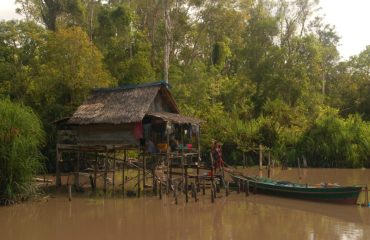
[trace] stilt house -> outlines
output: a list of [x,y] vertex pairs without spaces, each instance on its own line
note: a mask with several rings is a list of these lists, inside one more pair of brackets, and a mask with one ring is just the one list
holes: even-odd
[[[116,152],[121,151],[125,152],[123,161],[127,161],[126,150],[137,150],[145,176],[146,167],[145,156],[156,156],[166,160],[166,163],[175,162],[175,158],[180,159],[180,164],[196,164],[199,159],[200,147],[199,141],[200,133],[200,120],[181,115],[177,106],[167,86],[163,81],[155,83],[106,89],[95,89],[84,103],[74,112],[73,116],[57,122],[58,135],[57,140],[57,157],[56,164],[57,170],[56,179],[57,185],[61,185],[61,169],[60,165],[64,160],[63,154],[75,154],[74,161],[74,168],[77,175],[81,170],[82,159],[80,153],[111,154],[110,159],[114,159],[113,169],[103,169],[102,172],[106,175],[108,171],[116,169]],[[95,182],[100,170],[96,168],[99,160],[95,159],[95,166],[91,166]],[[79,184],[79,174],[75,179],[75,185]],[[186,160],[190,155],[191,161]]]

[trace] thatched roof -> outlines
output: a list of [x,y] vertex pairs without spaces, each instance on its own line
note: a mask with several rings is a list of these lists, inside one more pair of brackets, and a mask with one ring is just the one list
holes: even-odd
[[117,124],[138,122],[141,121],[148,111],[156,96],[160,93],[163,100],[169,107],[171,112],[175,113],[179,113],[178,108],[170,92],[163,83],[156,83],[154,84],[149,84],[132,87],[125,87],[110,89],[100,89],[93,91],[90,97],[80,106],[69,120],[68,123],[81,125],[88,124]]
[[167,121],[179,124],[199,124],[202,122],[198,119],[189,117],[178,114],[167,112],[151,112],[146,114],[147,116],[151,116],[159,118],[164,120]]

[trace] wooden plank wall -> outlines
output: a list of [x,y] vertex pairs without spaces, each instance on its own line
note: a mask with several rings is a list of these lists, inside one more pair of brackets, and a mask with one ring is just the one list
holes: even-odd
[[135,124],[110,125],[94,125],[78,126],[77,131],[78,136],[77,140],[79,144],[118,144],[137,145],[140,143],[135,139],[134,134],[134,128]]

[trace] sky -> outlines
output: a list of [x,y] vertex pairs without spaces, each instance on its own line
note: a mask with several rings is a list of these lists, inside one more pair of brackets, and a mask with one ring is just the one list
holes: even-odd
[[[350,56],[358,54],[365,49],[367,45],[370,45],[370,29],[368,25],[370,24],[370,0],[321,0],[320,3],[321,10],[319,12],[320,15],[324,15],[325,23],[334,25],[337,33],[341,38],[338,49],[343,59],[348,59]],[[8,20],[17,18],[21,17],[15,13],[16,6],[14,2],[16,0],[0,0],[0,20]]]

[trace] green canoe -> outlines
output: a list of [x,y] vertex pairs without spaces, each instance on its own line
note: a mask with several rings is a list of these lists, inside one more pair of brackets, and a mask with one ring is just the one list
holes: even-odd
[[236,184],[243,183],[248,185],[245,186],[249,186],[249,190],[253,192],[284,197],[308,200],[313,201],[329,202],[333,203],[350,204],[356,204],[359,195],[362,189],[362,186],[341,186],[334,184],[329,185],[327,184],[311,185],[294,183],[286,181],[278,181],[266,178],[258,177],[254,177],[235,175],[231,175],[231,176]]

